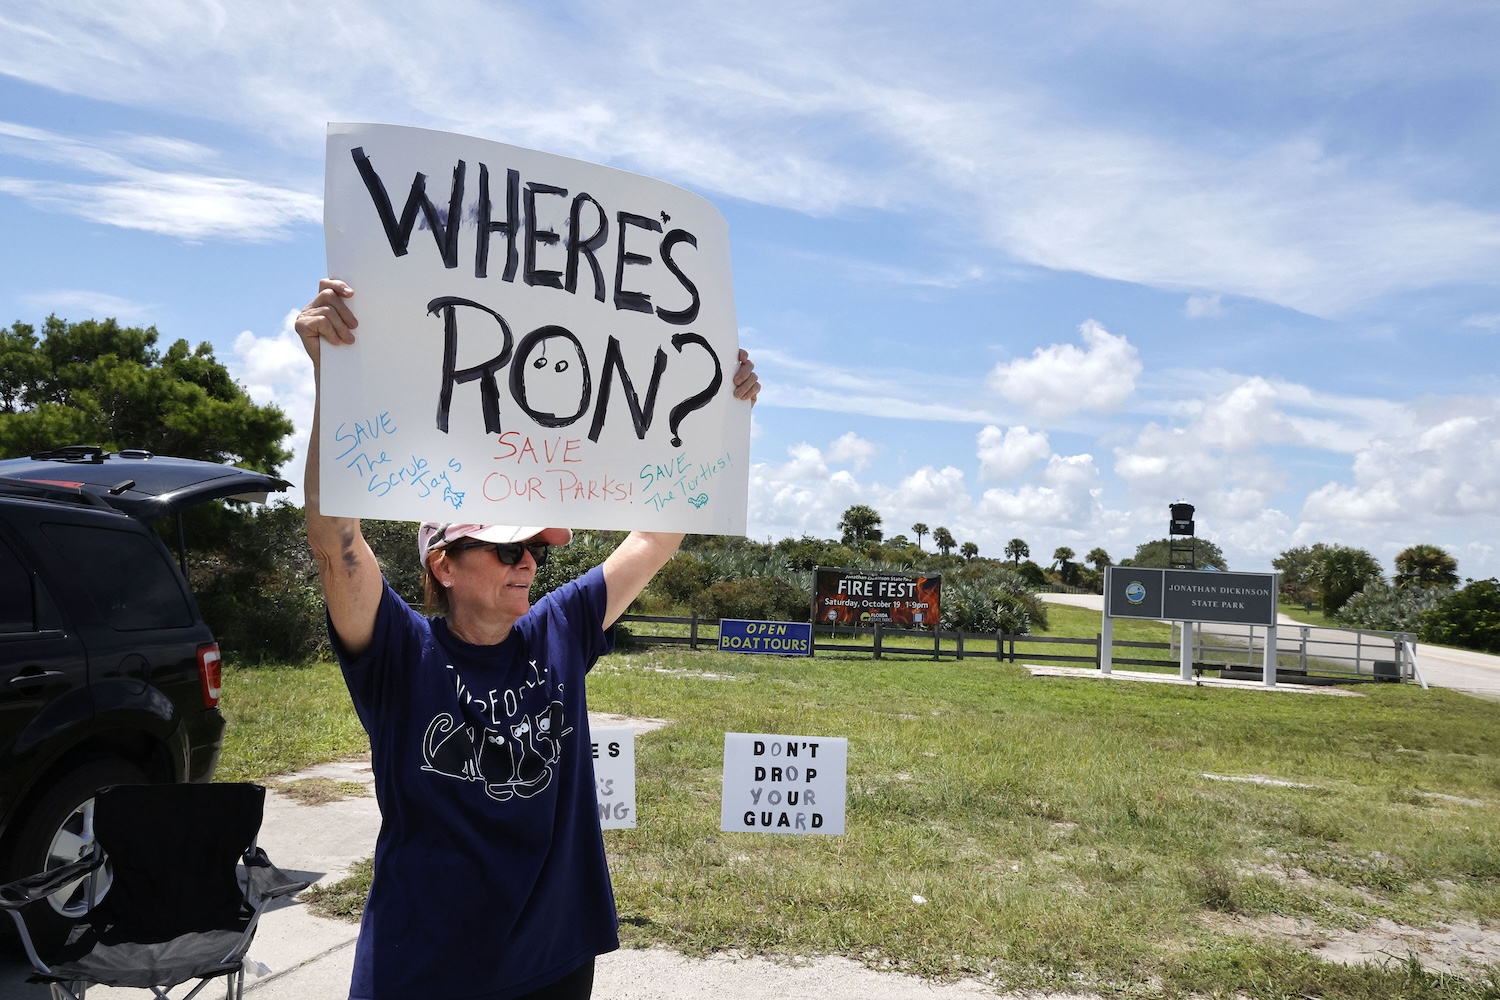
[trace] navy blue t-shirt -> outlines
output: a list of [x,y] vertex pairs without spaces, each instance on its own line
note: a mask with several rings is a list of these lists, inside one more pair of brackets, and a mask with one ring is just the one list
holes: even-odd
[[584,685],[585,674],[613,645],[613,632],[602,629],[607,597],[601,568],[597,568],[539,600],[498,646],[476,646],[455,638],[442,618],[429,619],[414,611],[386,585],[369,650],[353,658],[333,639],[357,713],[370,736],[376,792],[382,816],[374,860],[374,878],[361,925],[350,996],[356,1000],[403,1000],[436,996],[496,1000],[517,997],[565,976],[594,956],[618,948],[617,921],[598,818]]

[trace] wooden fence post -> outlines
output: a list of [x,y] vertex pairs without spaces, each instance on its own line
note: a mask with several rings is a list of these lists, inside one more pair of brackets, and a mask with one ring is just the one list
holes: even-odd
[[690,649],[695,650],[698,648],[698,624],[699,616],[695,609],[691,614],[690,637]]
[[881,659],[881,624],[878,619],[874,624],[873,653],[873,658],[877,660]]

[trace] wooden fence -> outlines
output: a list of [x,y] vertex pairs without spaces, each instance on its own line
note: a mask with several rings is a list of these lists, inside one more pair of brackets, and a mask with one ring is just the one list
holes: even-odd
[[[813,628],[813,654],[842,652],[867,654],[878,660],[887,657],[918,657],[936,660],[985,659],[1006,662],[1060,663],[1099,667],[1099,636],[1079,638],[1000,633],[975,633],[941,630],[906,630],[878,624],[870,627],[841,626]],[[718,620],[697,617],[625,615],[620,618],[633,641],[644,644],[716,649],[718,645]],[[1157,658],[1113,658],[1113,663],[1176,669],[1169,643],[1116,641],[1113,646],[1161,651]]]
[[[817,626],[813,628],[813,655],[835,653],[868,655],[876,659],[905,657],[938,660],[972,659],[1043,664],[1068,664],[1099,668],[1101,637],[1061,637],[934,630],[908,630],[877,624],[871,627]],[[1394,662],[1394,674],[1384,670],[1386,660],[1371,661],[1369,654],[1391,656],[1384,644],[1392,641],[1382,633],[1382,642],[1364,641],[1351,664],[1339,652],[1329,652],[1331,640],[1313,640],[1311,657],[1307,628],[1296,638],[1286,635],[1278,644],[1281,680],[1303,683],[1414,679],[1414,667]],[[686,646],[691,649],[717,649],[719,620],[706,618],[627,615],[620,617],[633,641],[641,644]],[[1200,634],[1194,642],[1194,669],[1239,677],[1259,676],[1255,634],[1244,640],[1224,639],[1208,641]],[[1176,672],[1181,668],[1178,643],[1117,640],[1111,646],[1111,665],[1144,667]]]

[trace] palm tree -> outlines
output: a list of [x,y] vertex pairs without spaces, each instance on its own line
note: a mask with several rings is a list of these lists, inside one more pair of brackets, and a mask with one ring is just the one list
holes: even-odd
[[1454,586],[1458,583],[1457,560],[1438,545],[1418,544],[1409,547],[1396,555],[1394,561],[1397,571],[1395,582],[1398,586],[1413,585],[1422,587],[1441,586]]
[[1343,606],[1352,595],[1362,590],[1367,584],[1383,580],[1383,572],[1377,560],[1366,550],[1340,545],[1334,545],[1327,548],[1319,562],[1316,571],[1317,581],[1322,594],[1322,606],[1325,613],[1333,613]]
[[1105,568],[1113,565],[1112,560],[1107,551],[1100,547],[1094,547],[1084,558],[1084,562],[1093,566],[1096,571],[1102,573]]
[[912,525],[911,529],[917,538],[917,545],[920,550],[922,538],[931,532],[929,528],[924,522],[918,522]]
[[1019,538],[1013,538],[1007,544],[1004,551],[1005,556],[1018,566],[1021,560],[1030,557],[1029,547],[1025,541]]
[[939,526],[931,533],[935,544],[941,551],[946,557],[957,544],[956,540],[946,527]]
[[855,504],[848,508],[841,517],[837,525],[842,533],[842,544],[847,545],[856,545],[871,541],[881,541],[882,533],[879,526],[882,522],[882,517],[874,508],[863,504]]
[[1061,571],[1065,565],[1071,562],[1075,556],[1075,551],[1065,545],[1055,550],[1053,556],[1053,563],[1055,568]]
[[977,544],[967,540],[960,548],[960,552],[966,561],[971,561],[978,555],[979,551]]

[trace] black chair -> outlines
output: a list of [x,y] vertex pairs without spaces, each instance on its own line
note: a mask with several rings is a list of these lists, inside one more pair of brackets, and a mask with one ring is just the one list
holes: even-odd
[[[261,914],[271,900],[307,887],[273,866],[255,842],[263,816],[265,788],[251,784],[116,785],[97,794],[94,815],[95,848],[92,857],[0,887],[0,908],[11,913],[36,972],[28,982],[49,984],[55,1000],[82,1000],[89,985],[148,988],[165,1000],[171,988],[195,978],[201,981],[181,1000],[190,1000],[214,978],[225,977],[228,998],[243,996],[245,956]],[[24,922],[23,907],[97,872],[108,860],[113,878],[102,898],[59,946],[40,956]],[[243,881],[236,865],[244,862]]]

